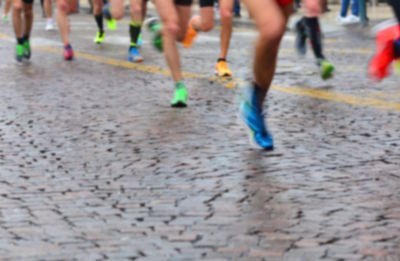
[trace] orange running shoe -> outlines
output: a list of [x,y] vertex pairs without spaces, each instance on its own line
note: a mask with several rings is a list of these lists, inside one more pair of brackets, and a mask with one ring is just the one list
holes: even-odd
[[189,24],[189,25],[184,38],[182,41],[182,44],[184,48],[190,48],[193,44],[194,40],[196,37],[198,33],[197,32],[193,27],[190,21]]
[[391,26],[381,31],[377,34],[376,41],[376,53],[369,64],[369,68],[368,72],[371,78],[377,80],[381,80],[389,75],[390,73],[389,67],[396,58],[394,44],[396,39],[400,38],[400,27],[397,25]]
[[231,71],[228,67],[226,60],[220,58],[216,65],[216,75],[220,77],[230,77],[232,76],[232,72]]

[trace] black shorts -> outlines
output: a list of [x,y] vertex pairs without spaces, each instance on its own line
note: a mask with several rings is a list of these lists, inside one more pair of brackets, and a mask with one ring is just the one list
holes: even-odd
[[[214,0],[200,0],[200,7],[213,7],[214,5]],[[189,6],[192,4],[193,0],[175,0],[175,3],[176,5]]]
[[25,4],[33,4],[34,0],[23,0],[21,1]]

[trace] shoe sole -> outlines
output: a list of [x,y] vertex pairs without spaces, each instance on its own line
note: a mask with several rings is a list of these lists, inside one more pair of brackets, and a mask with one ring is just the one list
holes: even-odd
[[217,71],[215,71],[215,75],[219,77],[232,77],[232,74],[226,73],[222,74],[222,75]]
[[171,104],[171,107],[174,108],[183,108],[187,107],[187,104],[183,102],[179,102],[175,104]]

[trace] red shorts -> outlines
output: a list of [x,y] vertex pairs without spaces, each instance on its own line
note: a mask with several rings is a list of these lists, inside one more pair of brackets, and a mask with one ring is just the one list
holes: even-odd
[[284,6],[291,4],[293,1],[294,0],[275,0],[277,1],[279,5]]

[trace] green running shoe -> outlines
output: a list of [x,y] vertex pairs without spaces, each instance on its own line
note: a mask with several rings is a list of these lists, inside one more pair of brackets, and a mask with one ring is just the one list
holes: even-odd
[[3,24],[8,24],[8,17],[5,15],[4,14],[2,21],[3,19],[2,23],[3,21]]
[[22,62],[24,57],[24,45],[22,44],[17,44],[16,47],[16,58],[17,62]]
[[24,56],[23,54],[24,58],[25,58],[29,60],[31,56],[31,52],[30,43],[28,39],[26,40],[25,40],[23,45],[24,51]]
[[150,32],[154,34],[152,41],[153,46],[158,50],[161,52],[163,49],[162,37],[161,33],[162,25],[159,19],[157,18],[151,17],[153,18],[145,19],[147,20],[143,23],[148,26],[147,27]]
[[117,28],[117,24],[116,20],[112,18],[113,19],[106,19],[106,23],[109,30],[111,31],[115,31]]
[[94,40],[95,43],[98,44],[102,44],[104,40],[105,36],[105,32],[97,32],[96,36]]
[[187,105],[187,93],[186,86],[181,82],[177,82],[175,85],[175,91],[173,100],[171,102],[171,107],[177,107],[175,108],[181,107],[179,108],[186,107]]
[[331,63],[326,60],[321,59],[321,60],[318,61],[318,64],[320,68],[320,73],[323,80],[327,80],[333,77],[333,73],[335,69],[335,67]]

